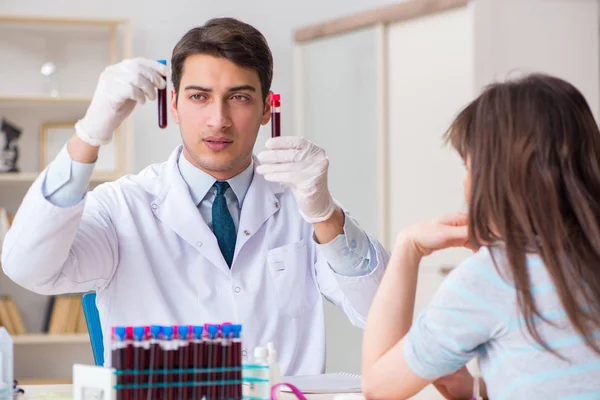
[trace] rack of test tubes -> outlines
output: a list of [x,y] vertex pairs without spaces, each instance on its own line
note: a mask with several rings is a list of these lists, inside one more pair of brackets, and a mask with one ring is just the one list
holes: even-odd
[[270,396],[269,365],[264,363],[242,364],[241,326],[226,323],[221,325],[205,324],[206,325],[113,327],[112,332],[111,363],[113,368],[73,365],[74,400],[98,399],[105,400],[182,400],[195,399],[218,400],[268,400]]

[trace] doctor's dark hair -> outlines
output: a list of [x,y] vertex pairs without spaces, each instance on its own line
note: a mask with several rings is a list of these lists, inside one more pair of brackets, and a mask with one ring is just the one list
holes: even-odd
[[[478,247],[486,245],[502,248],[506,255],[505,268],[516,289],[519,308],[526,322],[527,329],[534,339],[547,350],[558,356],[543,340],[538,330],[536,318],[543,320],[531,290],[533,286],[526,263],[526,254],[536,253],[541,257],[565,312],[574,329],[581,334],[589,348],[600,355],[600,342],[593,335],[600,327],[600,132],[586,99],[573,85],[559,78],[534,73],[520,79],[491,85],[459,114],[444,137],[470,166],[471,184],[469,204],[469,235],[471,244]],[[495,259],[498,270],[499,259]]]
[[205,54],[224,58],[239,66],[255,70],[258,74],[260,81],[263,101],[265,101],[271,87],[273,72],[273,57],[265,37],[253,26],[232,18],[216,18],[208,21],[205,25],[191,29],[182,37],[173,49],[171,63],[172,75],[171,79],[176,93],[179,94],[179,87],[185,61],[189,56],[197,54]]

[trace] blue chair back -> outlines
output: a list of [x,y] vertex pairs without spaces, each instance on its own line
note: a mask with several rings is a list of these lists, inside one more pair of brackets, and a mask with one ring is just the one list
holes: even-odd
[[95,362],[97,366],[104,366],[104,360],[103,337],[99,315],[96,304],[96,292],[87,293],[82,296],[82,303],[92,347]]

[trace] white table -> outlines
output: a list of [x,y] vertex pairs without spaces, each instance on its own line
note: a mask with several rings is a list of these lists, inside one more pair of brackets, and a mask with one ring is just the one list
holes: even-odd
[[[66,400],[72,398],[72,385],[64,384],[66,385],[25,385],[21,387],[25,390],[25,396],[20,398],[23,400]],[[333,399],[334,395],[306,395],[307,398],[311,400],[329,400]],[[297,398],[289,393],[282,393],[281,400],[293,400]]]
[[[25,396],[20,398],[20,400],[67,400],[72,399],[72,386],[67,384],[65,385],[24,385],[23,388],[25,391]],[[443,397],[430,385],[419,394],[412,399],[414,400],[434,400],[443,399]],[[336,395],[306,395],[307,398],[311,400],[332,400]],[[296,398],[292,395],[288,393],[282,393],[281,400],[295,400]]]

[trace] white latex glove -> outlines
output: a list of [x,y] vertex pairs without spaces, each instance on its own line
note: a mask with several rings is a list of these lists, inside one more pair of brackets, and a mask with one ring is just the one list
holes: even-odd
[[84,117],[76,123],[75,128],[76,134],[85,142],[93,146],[98,146],[107,144],[111,141],[113,133],[116,129],[133,110],[137,102],[144,104],[147,98],[151,100],[156,98],[156,88],[162,89],[166,87],[165,77],[167,73],[166,66],[156,61],[142,58],[124,60],[119,63],[107,67],[100,76],[90,105]]
[[301,215],[309,223],[321,222],[330,218],[337,208],[327,186],[327,176],[329,163],[324,150],[313,143],[301,137],[284,136],[269,139],[266,143],[267,150],[257,155],[261,165],[257,166],[257,172],[264,175],[266,180],[285,184],[290,187],[297,201]]

